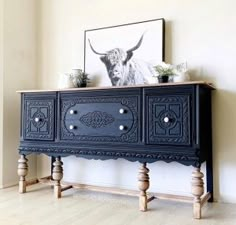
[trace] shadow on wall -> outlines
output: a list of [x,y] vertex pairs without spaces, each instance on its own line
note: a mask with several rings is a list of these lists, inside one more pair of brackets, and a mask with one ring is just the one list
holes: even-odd
[[172,55],[173,50],[172,45],[173,47],[172,31],[172,22],[170,21],[165,21],[165,46],[164,44],[165,48],[165,52],[164,55],[165,53],[164,61],[167,62],[172,62]]
[[89,87],[95,87],[99,86],[99,85],[101,81],[101,76],[97,74],[95,74],[94,76],[93,74],[93,79],[90,80],[88,84]]
[[235,193],[236,183],[234,179],[231,178],[235,176],[236,170],[236,153],[235,149],[236,143],[236,117],[235,119],[236,111],[236,104],[234,104],[236,101],[236,92],[232,92],[222,89],[218,89],[213,91],[212,100],[213,128],[213,156],[214,178],[214,183],[215,189],[214,189],[216,200],[223,201],[232,202],[236,202],[236,196],[228,196],[227,193]]

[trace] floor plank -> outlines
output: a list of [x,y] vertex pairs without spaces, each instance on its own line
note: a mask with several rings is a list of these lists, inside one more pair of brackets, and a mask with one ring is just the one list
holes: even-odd
[[61,199],[54,199],[53,190],[48,186],[38,184],[27,187],[27,194],[18,194],[18,186],[0,190],[0,225],[145,225],[202,225],[236,225],[236,204],[207,203],[203,210],[203,220],[196,220],[192,219],[192,209],[191,204],[160,200],[155,200],[149,203],[149,211],[141,213],[138,209],[138,199],[134,197],[124,196],[73,189],[63,192]]

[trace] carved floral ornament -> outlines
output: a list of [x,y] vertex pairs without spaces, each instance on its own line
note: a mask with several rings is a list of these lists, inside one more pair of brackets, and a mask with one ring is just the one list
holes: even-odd
[[[39,128],[43,127],[46,121],[45,115],[38,109],[38,111],[33,115],[32,122],[35,127],[39,129]],[[38,121],[36,120],[37,118],[38,120]]]
[[82,116],[79,120],[85,125],[89,127],[95,128],[99,128],[104,127],[109,124],[113,123],[115,120],[113,116],[105,112],[97,111],[93,111],[95,112],[90,112]]

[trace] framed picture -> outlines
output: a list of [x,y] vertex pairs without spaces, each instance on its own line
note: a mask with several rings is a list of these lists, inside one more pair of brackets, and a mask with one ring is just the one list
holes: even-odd
[[133,85],[146,84],[155,82],[154,79],[155,72],[153,66],[158,64],[164,60],[165,21],[162,19],[158,19],[145,21],[108,27],[86,30],[84,33],[84,71],[89,74],[92,86],[118,86]]

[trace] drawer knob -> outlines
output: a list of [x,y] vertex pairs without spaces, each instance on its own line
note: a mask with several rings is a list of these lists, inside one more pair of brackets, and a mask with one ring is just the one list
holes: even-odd
[[75,126],[71,125],[69,127],[70,131],[71,130],[75,129]]
[[122,114],[126,113],[126,110],[122,108],[120,110],[119,108],[119,113]]
[[37,117],[33,120],[36,122],[40,122],[40,118]]
[[123,131],[124,130],[127,128],[123,125],[120,125],[119,128],[119,130]]
[[167,117],[165,117],[164,120],[165,123],[167,123],[171,120]]
[[70,112],[71,115],[76,114],[76,111],[71,109]]

